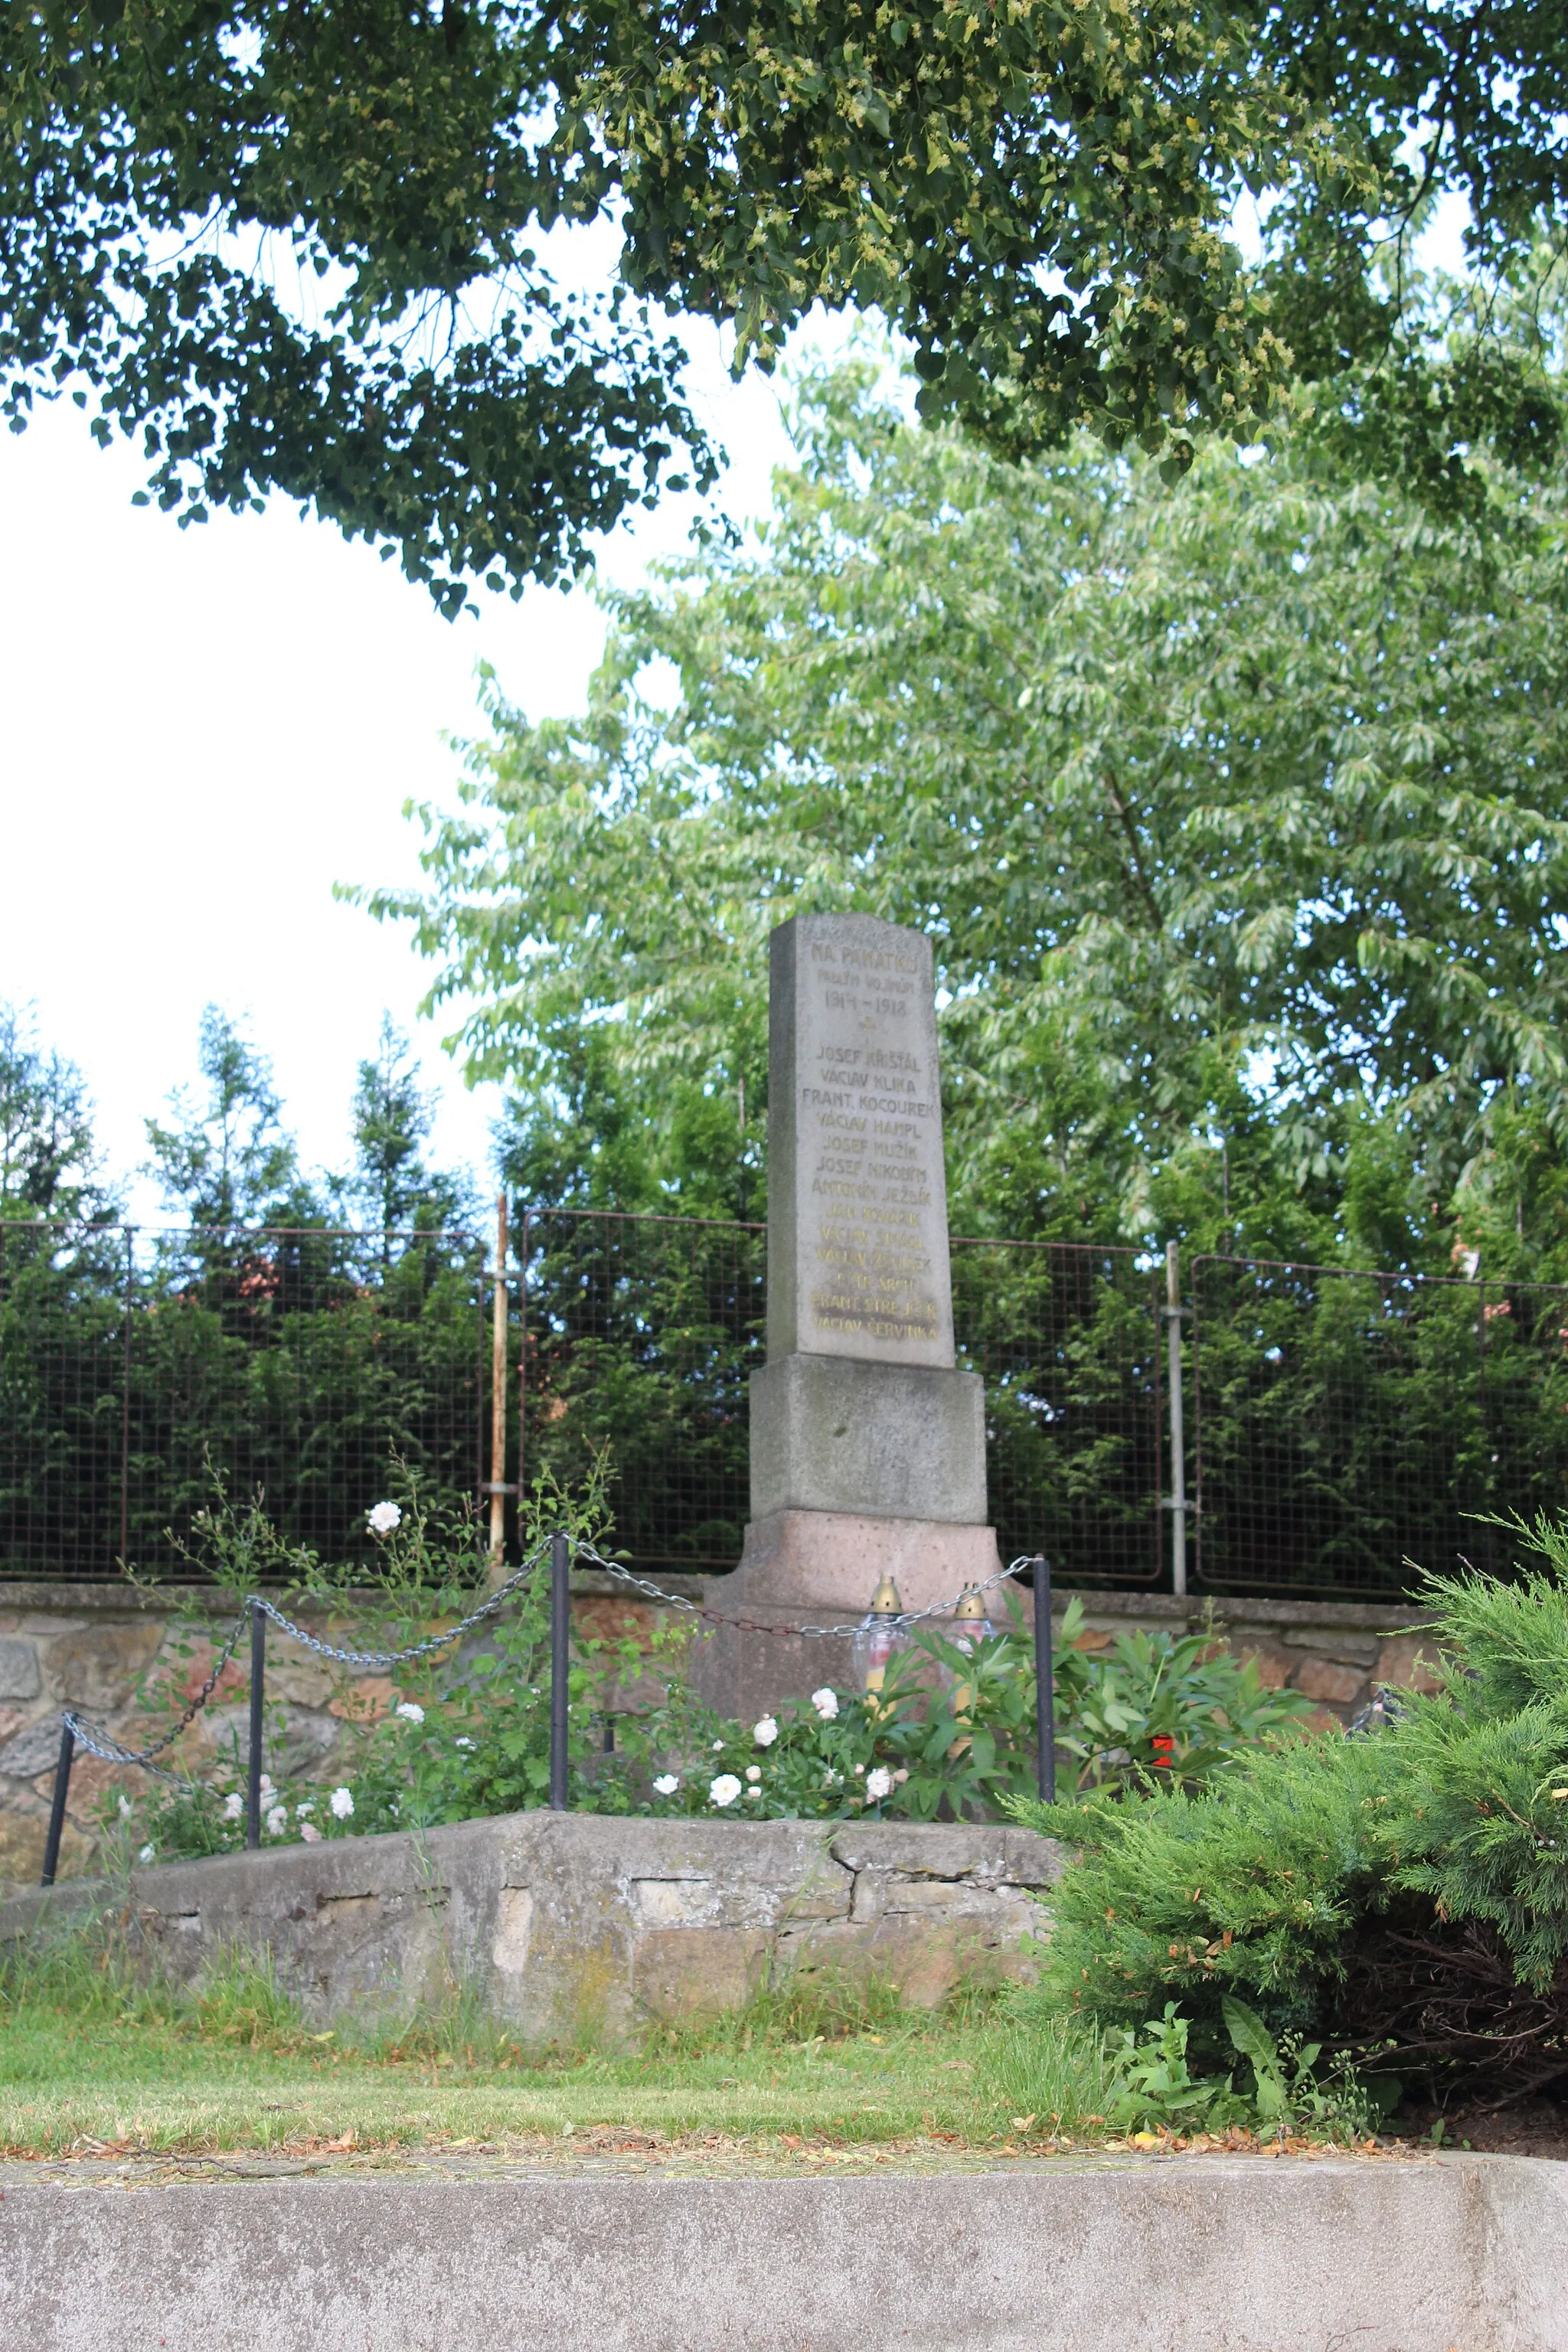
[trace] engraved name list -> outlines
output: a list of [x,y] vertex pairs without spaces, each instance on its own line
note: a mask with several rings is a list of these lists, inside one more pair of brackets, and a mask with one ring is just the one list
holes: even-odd
[[903,1342],[942,1347],[948,1318],[946,1250],[937,1265],[932,1228],[945,1240],[941,1118],[931,1020],[921,1000],[930,967],[916,939],[907,945],[883,947],[816,937],[804,942],[795,1124],[805,1317],[822,1342]]

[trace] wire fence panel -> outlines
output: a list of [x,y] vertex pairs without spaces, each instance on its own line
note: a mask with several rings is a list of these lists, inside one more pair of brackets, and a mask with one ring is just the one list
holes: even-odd
[[1209,1590],[1394,1596],[1409,1589],[1416,1568],[1506,1567],[1513,1548],[1489,1515],[1562,1507],[1568,1498],[1568,1290],[1201,1256],[1192,1262],[1197,1577]]
[[180,1546],[220,1485],[237,1503],[258,1494],[284,1537],[346,1564],[374,1557],[364,1517],[401,1461],[441,1509],[478,1503],[489,1411],[488,1286],[482,1246],[468,1235],[264,1230],[237,1234],[98,1228],[85,1234],[16,1223],[0,1228],[0,1576],[111,1577],[119,1562],[165,1573],[185,1565]]
[[749,1377],[765,1356],[766,1225],[614,1213],[530,1209],[522,1221],[520,1248],[525,1284],[521,1475],[525,1485],[545,1469],[566,1486],[578,1483],[596,1454],[608,1454],[617,1546],[644,1562],[691,1569],[728,1569],[739,1560],[749,1508]]
[[[490,1476],[492,1270],[472,1235],[275,1230],[236,1234],[0,1224],[0,1577],[113,1577],[119,1563],[172,1572],[217,1481],[239,1502],[258,1493],[285,1537],[343,1565],[374,1561],[364,1515],[404,1462],[443,1509],[479,1504]],[[1418,1564],[1506,1566],[1511,1547],[1488,1514],[1561,1509],[1568,1500],[1568,1287],[1448,1280],[1206,1256],[1191,1265],[1194,1581],[1212,1591],[1397,1596]],[[498,1475],[525,1488],[542,1470],[576,1486],[597,1454],[610,1462],[616,1546],[651,1567],[725,1570],[739,1560],[749,1508],[749,1376],[764,1360],[766,1227],[758,1224],[535,1207],[518,1220],[506,1384],[521,1377],[521,1444]],[[989,1503],[1005,1557],[1045,1549],[1059,1576],[1079,1584],[1151,1587],[1166,1572],[1161,1276],[1132,1250],[954,1238],[951,1248],[958,1360],[984,1379]]]
[[[527,1328],[523,1416],[524,1479],[546,1468],[565,1484],[576,1482],[600,1450],[612,1464],[616,1545],[646,1563],[723,1570],[739,1561],[749,1507],[749,1377],[765,1360],[765,1226],[595,1212],[530,1210],[523,1223]],[[1160,1573],[1158,1328],[1154,1283],[1131,1251],[953,1240],[953,1312],[961,1361],[986,1380],[989,1498],[1005,1557],[1043,1547],[1084,1580],[1152,1584]]]
[[1162,1574],[1161,1280],[1134,1250],[1058,1244],[1019,1244],[954,1238],[952,1244],[954,1324],[960,1361],[985,1380],[988,1503],[1004,1559],[1043,1550],[1058,1576],[1077,1584],[1154,1585]]

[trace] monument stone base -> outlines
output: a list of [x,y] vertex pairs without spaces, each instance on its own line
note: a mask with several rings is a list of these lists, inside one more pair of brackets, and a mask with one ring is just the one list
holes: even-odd
[[[757,1528],[785,1518],[828,1518],[845,1527],[858,1514],[868,1528],[884,1518],[978,1526],[986,1511],[983,1381],[971,1371],[939,1367],[890,1365],[793,1352],[771,1360],[751,1379],[751,1510]],[[829,1554],[847,1538],[824,1537]],[[763,1540],[770,1559],[780,1549],[770,1537]]]
[[[797,1634],[788,1630],[803,1622],[854,1626],[865,1615],[882,1576],[891,1575],[904,1607],[912,1612],[957,1598],[966,1585],[984,1583],[1001,1566],[994,1530],[984,1525],[787,1508],[747,1525],[742,1563],[732,1574],[705,1580],[706,1604],[724,1616],[747,1620],[747,1630],[722,1624],[698,1647],[693,1675],[703,1698],[725,1714],[755,1718],[788,1697],[804,1697],[821,1685],[854,1686],[850,1641]],[[996,1588],[986,1597],[995,1622],[1006,1622],[1006,1588]]]

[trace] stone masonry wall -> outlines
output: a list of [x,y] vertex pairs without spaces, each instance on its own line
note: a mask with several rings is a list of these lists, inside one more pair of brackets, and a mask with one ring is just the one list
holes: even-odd
[[269,1954],[279,1979],[318,2026],[347,2014],[398,2020],[418,2003],[439,2004],[459,1988],[526,2043],[633,2042],[642,2023],[738,2007],[768,1981],[818,1971],[896,1984],[911,2004],[934,2007],[958,1981],[1026,1976],[1042,1919],[1037,1900],[1060,1874],[1056,1844],[1015,1826],[628,1819],[536,1811],[434,1830],[298,1845],[134,1870],[126,1885],[90,1880],[0,1904],[0,1944],[101,1904],[154,1967],[187,1982],[237,1946]]
[[[176,1654],[186,1635],[173,1623],[177,1593],[143,1594],[116,1584],[0,1584],[0,1895],[37,1885],[63,1706],[71,1706],[121,1737],[134,1737],[145,1720],[140,1696],[149,1684],[173,1680],[183,1697],[194,1696],[212,1666],[213,1639],[199,1629],[186,1656]],[[1216,1603],[1227,1642],[1239,1655],[1255,1657],[1266,1684],[1300,1689],[1317,1703],[1319,1721],[1348,1721],[1376,1684],[1421,1682],[1422,1641],[1408,1609],[1395,1602],[1373,1605],[1227,1600]],[[349,1711],[372,1717],[396,1703],[397,1688],[388,1676],[367,1676],[346,1687],[312,1655],[273,1633],[268,1641],[268,1696],[285,1711],[280,1742],[268,1750],[273,1770],[330,1772]],[[1201,1620],[1204,1603],[1159,1595],[1085,1593],[1084,1648],[1108,1647],[1117,1632],[1140,1626],[1180,1632]],[[135,1788],[142,1778],[78,1752],[61,1861],[62,1880],[90,1869],[98,1843],[94,1808],[106,1790]],[[574,1578],[574,1622],[582,1633],[609,1636],[649,1629],[657,1609],[595,1571]],[[246,1737],[247,1657],[243,1646],[190,1737],[189,1761],[213,1759],[219,1742]],[[722,1607],[722,1580],[668,1576],[658,1580],[671,1591]],[[847,1643],[824,1643],[823,1680],[848,1681]],[[1070,1595],[1056,1594],[1058,1615]]]

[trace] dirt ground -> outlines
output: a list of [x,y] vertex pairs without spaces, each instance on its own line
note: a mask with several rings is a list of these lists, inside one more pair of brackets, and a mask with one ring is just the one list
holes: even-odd
[[[1568,2104],[1537,2096],[1492,2113],[1474,2104],[1451,2107],[1443,2116],[1442,2147],[1568,2161]],[[1430,2145],[1436,2110],[1398,2113],[1384,2129],[1383,2139]]]

